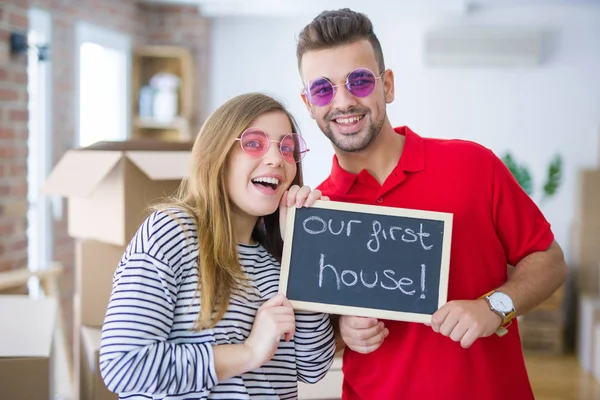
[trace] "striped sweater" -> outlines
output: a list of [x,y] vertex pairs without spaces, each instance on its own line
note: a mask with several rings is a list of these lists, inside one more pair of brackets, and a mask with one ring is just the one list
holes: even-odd
[[334,332],[328,315],[296,311],[296,329],[293,340],[289,342],[281,341],[274,357],[260,368],[219,382],[215,370],[213,349],[215,345],[243,343],[250,333],[257,309],[278,291],[280,264],[261,246],[237,245],[241,266],[256,291],[232,295],[226,315],[213,328],[194,332],[193,326],[199,312],[198,279],[198,246],[196,225],[187,213],[174,210],[168,213],[157,211],[148,217],[130,243],[114,275],[112,292],[103,327],[100,354],[100,371],[108,390],[119,394],[120,399],[162,399],[166,400],[215,399],[297,399],[297,381],[315,383],[324,376],[332,363],[335,350]]

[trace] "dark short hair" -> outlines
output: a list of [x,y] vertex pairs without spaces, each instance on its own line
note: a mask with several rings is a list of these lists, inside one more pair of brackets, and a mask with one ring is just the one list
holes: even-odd
[[356,42],[362,40],[368,40],[372,47],[379,67],[379,72],[383,72],[385,68],[384,58],[380,42],[374,32],[372,22],[365,14],[353,11],[347,8],[336,10],[322,12],[303,28],[298,37],[297,54],[298,67],[300,70],[302,57],[307,52],[331,48]]

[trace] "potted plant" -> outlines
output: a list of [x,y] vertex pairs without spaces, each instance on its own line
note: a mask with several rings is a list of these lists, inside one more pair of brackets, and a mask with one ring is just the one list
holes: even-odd
[[[540,200],[540,204],[555,196],[562,182],[562,176],[563,164],[562,157],[558,154],[553,156],[547,168],[545,181],[542,187],[541,186],[542,194]],[[527,166],[518,162],[513,156],[511,152],[509,150],[500,158],[511,172],[521,187],[529,196],[533,197],[535,186],[530,172]]]

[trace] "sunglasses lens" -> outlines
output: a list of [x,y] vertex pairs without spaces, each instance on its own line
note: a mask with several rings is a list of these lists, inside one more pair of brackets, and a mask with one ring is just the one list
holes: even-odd
[[287,162],[292,163],[296,163],[300,161],[305,155],[307,151],[306,143],[300,135],[292,133],[287,135],[281,140],[280,145],[280,150],[283,157]]
[[[247,129],[242,135],[240,140],[243,151],[249,156],[255,158],[260,158],[265,155],[269,147],[269,139],[265,132],[258,129]],[[304,140],[299,134],[291,133],[283,137],[279,144],[280,152],[285,161],[293,164],[299,162],[305,155],[308,150]]]
[[359,69],[352,72],[348,75],[347,84],[348,89],[351,94],[357,97],[366,97],[372,93],[376,85],[376,79],[372,72],[368,70],[364,69]]
[[323,106],[329,103],[332,99],[334,95],[334,89],[330,81],[324,78],[320,78],[310,82],[306,92],[308,100],[311,104],[318,106]]
[[[370,70],[361,68],[350,72],[347,77],[346,87],[351,94],[357,97],[366,97],[372,93],[376,85],[377,78]],[[335,88],[329,80],[325,78],[320,78],[310,82],[305,91],[307,99],[310,103],[316,106],[325,106],[331,102],[335,94]]]
[[268,139],[265,133],[259,130],[246,130],[241,137],[241,142],[242,148],[246,154],[250,156],[255,158],[259,158],[263,156],[266,152],[268,148]]

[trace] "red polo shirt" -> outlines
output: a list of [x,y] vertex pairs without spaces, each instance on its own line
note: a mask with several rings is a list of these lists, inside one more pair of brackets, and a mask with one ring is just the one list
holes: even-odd
[[[395,130],[406,137],[404,149],[398,164],[382,186],[365,170],[356,175],[345,172],[334,157],[331,175],[318,187],[330,200],[454,213],[448,292],[448,300],[475,299],[504,283],[507,278],[507,263],[513,265],[530,253],[547,249],[554,239],[550,226],[536,205],[520,187],[504,164],[488,149],[468,141],[421,138],[405,126]],[[495,400],[531,400],[533,396],[523,358],[516,319],[504,337],[493,336],[479,339],[468,349],[422,324],[393,321],[384,321],[390,333],[378,350],[365,355],[346,349],[343,361],[343,400],[387,399],[454,400],[476,399]]]

